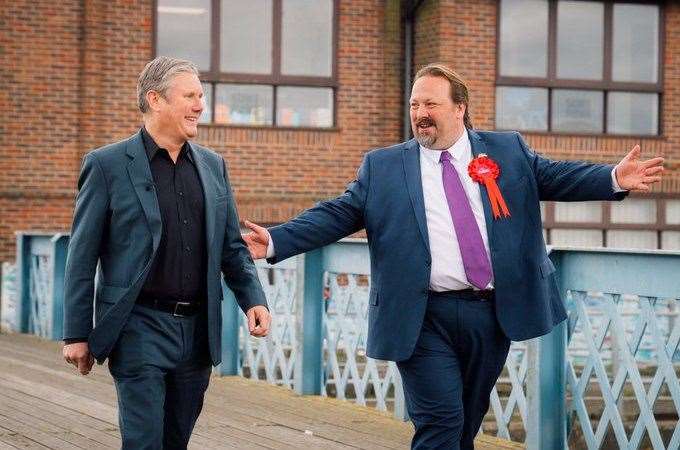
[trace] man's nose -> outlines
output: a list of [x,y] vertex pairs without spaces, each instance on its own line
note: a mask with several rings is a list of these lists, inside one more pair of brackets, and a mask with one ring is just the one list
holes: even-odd
[[425,117],[429,117],[429,114],[427,110],[424,106],[419,106],[415,109],[414,114],[414,115],[417,121]]

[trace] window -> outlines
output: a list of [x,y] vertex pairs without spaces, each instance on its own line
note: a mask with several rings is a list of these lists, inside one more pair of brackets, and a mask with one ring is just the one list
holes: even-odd
[[545,242],[550,245],[567,246],[634,248],[680,250],[680,201],[665,194],[653,195],[651,199],[649,195],[639,196],[633,195],[624,202],[541,202]]
[[199,67],[204,88],[206,108],[201,118],[202,123],[266,126],[328,128],[334,125],[334,113],[336,80],[335,67],[336,0],[157,0],[156,23],[156,53],[191,60]]
[[661,68],[661,7],[650,2],[563,0],[501,0],[499,8],[498,60],[496,96],[496,127],[500,129],[586,134],[638,135],[660,135],[659,109],[662,91]]

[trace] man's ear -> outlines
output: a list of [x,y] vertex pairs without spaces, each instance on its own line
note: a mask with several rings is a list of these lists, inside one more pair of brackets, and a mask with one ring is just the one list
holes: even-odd
[[464,117],[466,109],[466,107],[463,103],[459,103],[455,105],[456,109],[456,117],[461,119]]
[[152,90],[148,90],[146,94],[146,99],[150,109],[154,111],[158,111],[160,105],[159,104],[162,98],[161,94],[156,91]]

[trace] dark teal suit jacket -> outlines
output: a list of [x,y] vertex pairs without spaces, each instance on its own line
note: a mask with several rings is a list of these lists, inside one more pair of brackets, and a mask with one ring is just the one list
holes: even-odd
[[[368,152],[358,172],[357,179],[350,184],[344,194],[332,200],[322,202],[287,223],[274,227],[270,231],[275,250],[274,262],[323,246],[365,228],[371,257],[371,286],[369,301],[367,354],[374,358],[398,361],[409,358],[418,339],[426,308],[430,275],[431,259],[422,188],[418,143],[413,140],[393,146]],[[567,317],[559,294],[554,274],[555,269],[547,255],[543,237],[539,200],[571,201],[623,199],[625,193],[613,194],[611,174],[613,166],[570,161],[552,161],[532,152],[517,132],[477,132],[469,130],[473,155],[485,153],[499,164],[501,172],[498,184],[512,216],[494,221],[485,187],[481,187],[496,291],[496,316],[505,334],[512,340],[524,340],[548,333],[558,323]]]
[[[79,192],[77,197],[66,265],[64,302],[64,339],[88,337],[90,350],[100,364],[106,359],[127,319],[148,274],[160,241],[162,223],[152,175],[141,135],[137,133],[126,140],[94,150],[85,156],[78,183]],[[266,305],[266,300],[253,262],[241,237],[237,212],[224,161],[219,154],[191,142],[190,149],[195,161],[204,192],[207,248],[207,303],[210,352],[213,364],[219,364],[221,357],[221,302],[223,298],[221,283],[222,274],[244,312],[256,305]],[[95,274],[98,263],[97,280],[95,284]]]

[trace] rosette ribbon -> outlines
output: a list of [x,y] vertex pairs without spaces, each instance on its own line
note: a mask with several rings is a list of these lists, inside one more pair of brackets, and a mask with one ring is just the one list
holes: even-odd
[[500,174],[500,169],[497,163],[490,158],[485,154],[479,154],[479,157],[473,158],[468,167],[468,174],[474,181],[485,185],[493,213],[494,219],[498,219],[502,217],[510,217],[510,212],[497,184],[496,181]]

